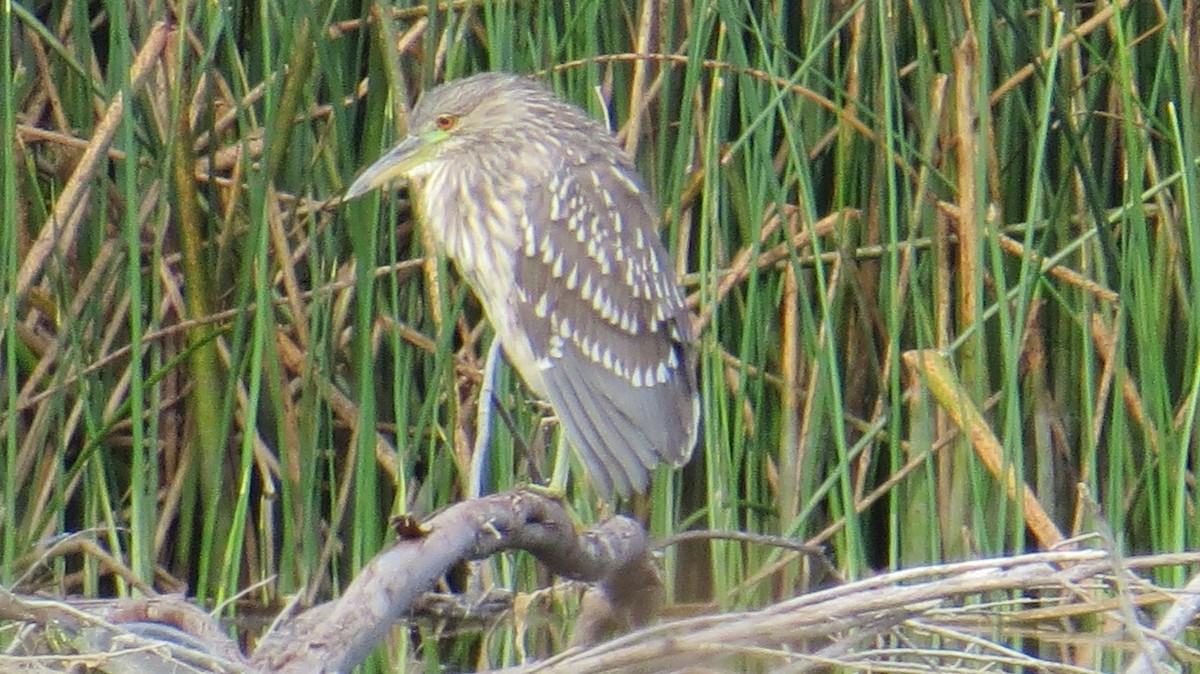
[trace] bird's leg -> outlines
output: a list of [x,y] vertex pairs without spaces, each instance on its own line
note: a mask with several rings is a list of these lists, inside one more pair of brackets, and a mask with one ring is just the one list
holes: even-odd
[[485,360],[483,376],[478,398],[475,428],[476,434],[472,453],[467,498],[472,499],[481,497],[483,493],[483,484],[485,480],[487,452],[489,448],[495,385],[500,361],[500,339],[493,338]]
[[550,482],[546,487],[547,491],[561,499],[565,494],[570,472],[570,449],[567,442],[565,433],[560,425],[558,430],[555,457]]
[[545,485],[538,484],[534,482],[522,487],[540,495],[560,502],[570,512],[574,512],[566,498],[566,489],[570,466],[570,452],[564,430],[559,425],[554,463],[549,483]]

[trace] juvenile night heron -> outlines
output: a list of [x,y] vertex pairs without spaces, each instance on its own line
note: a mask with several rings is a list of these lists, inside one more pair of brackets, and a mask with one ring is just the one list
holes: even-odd
[[363,172],[344,195],[351,199],[402,175],[411,181],[422,223],[478,296],[508,359],[533,392],[547,400],[593,484],[605,498],[645,491],[653,468],[662,461],[677,466],[689,460],[697,435],[699,402],[689,318],[671,262],[656,233],[658,209],[629,158],[603,125],[529,78],[491,72],[458,80],[428,91],[411,112],[410,135]]

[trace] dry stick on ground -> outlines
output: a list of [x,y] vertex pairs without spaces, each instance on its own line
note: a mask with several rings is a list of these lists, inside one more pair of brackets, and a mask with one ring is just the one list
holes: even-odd
[[[32,638],[38,631],[22,630],[21,636],[0,658],[0,671],[25,671],[31,661],[43,662],[50,671],[67,671],[79,664],[115,672],[149,671],[198,672],[252,672],[237,647],[217,622],[201,609],[180,596],[170,595],[138,599],[57,601],[40,598],[17,596],[0,587],[0,621],[42,625],[41,639]],[[55,651],[65,645],[68,652],[50,655],[37,650],[42,640],[56,644]]]
[[[407,616],[436,581],[461,561],[480,559],[509,549],[528,550],[553,572],[569,579],[600,583],[590,598],[600,614],[580,616],[580,623],[597,629],[574,641],[595,642],[601,629],[616,623],[641,627],[658,606],[647,598],[660,596],[661,585],[644,530],[630,518],[615,517],[581,534],[560,502],[533,491],[519,490],[452,505],[422,524],[409,523],[402,526],[401,540],[370,562],[339,598],[303,612],[264,637],[248,662],[209,615],[180,596],[166,596],[132,600],[84,600],[70,603],[15,596],[0,587],[0,620],[41,625],[43,637],[53,631],[58,643],[66,643],[76,653],[45,656],[44,660],[64,665],[81,662],[124,668],[120,671],[152,671],[301,672],[348,671],[372,652],[398,619]],[[30,649],[39,641],[22,632]],[[0,670],[8,672],[6,657],[0,655]]]
[[645,530],[626,517],[616,517],[580,535],[561,503],[533,491],[520,490],[456,504],[439,513],[394,546],[371,561],[338,599],[310,609],[263,638],[251,661],[265,672],[314,672],[347,671],[367,657],[390,630],[393,623],[408,613],[412,604],[447,570],[461,561],[481,559],[506,549],[522,549],[531,553],[555,573],[573,579],[599,582],[609,604],[635,624],[648,621],[646,595],[658,587],[659,579],[649,555]]
[[[744,669],[747,663],[783,666],[780,671],[803,672],[810,665],[912,671],[942,664],[960,671],[1014,671],[1023,668],[1054,673],[1092,671],[1071,663],[1013,649],[1012,642],[1034,634],[1046,636],[1048,644],[1095,639],[1079,618],[1109,616],[1123,604],[1142,606],[1164,602],[1172,591],[1152,585],[1153,570],[1200,564],[1200,552],[1122,558],[1120,574],[1136,571],[1141,578],[1117,583],[1110,550],[1081,550],[961,562],[893,572],[807,594],[755,611],[703,616],[657,625],[586,650],[572,649],[556,657],[508,672],[644,672],[698,665],[711,671]],[[86,655],[55,656],[55,662],[82,661],[104,665],[131,664],[117,658],[142,657],[141,667],[179,665],[174,671],[274,672],[289,671],[321,672],[349,668],[408,606],[456,555],[482,555],[512,546],[530,550],[558,571],[578,577],[606,578],[610,602],[620,606],[645,602],[644,578],[654,585],[654,571],[647,566],[644,532],[621,517],[577,538],[560,504],[533,493],[515,492],[457,505],[432,518],[424,527],[407,526],[408,537],[376,559],[338,601],[314,609],[265,639],[250,668],[215,623],[202,611],[178,598],[65,603],[19,598],[0,590],[0,620],[55,626],[60,643],[96,648]],[[1194,578],[1159,622],[1155,639],[1173,640],[1198,608]],[[1126,638],[1110,634],[1105,643],[1115,659],[1139,658]],[[1180,665],[1195,664],[1197,654],[1176,649]],[[921,635],[941,634],[940,645],[924,644]],[[0,670],[11,664],[11,656],[0,656]],[[1166,655],[1165,649],[1148,654],[1156,660]],[[870,645],[872,638],[886,633],[888,638]]]
[[1168,642],[1164,639],[1176,639],[1200,612],[1200,575],[1195,575],[1179,593],[1176,601],[1157,623],[1155,631],[1159,638],[1150,643],[1146,651],[1139,655],[1127,669],[1125,674],[1150,674],[1156,671],[1156,664],[1166,656]]
[[[1112,582],[1111,553],[1102,549],[1034,554],[952,563],[892,572],[796,597],[760,610],[701,616],[655,625],[586,650],[573,649],[548,660],[502,671],[508,674],[571,674],[698,670],[703,671],[743,671],[751,667],[784,672],[808,672],[808,666],[841,666],[860,671],[1003,671],[1080,672],[1092,670],[1011,648],[1014,639],[1027,638],[1030,629],[1047,637],[1079,635],[1081,639],[1094,639],[1086,627],[1063,629],[1065,618],[1103,615],[1113,610],[1113,604],[1080,588],[1103,588],[1105,593],[1128,592],[1135,603],[1160,602],[1164,597],[1155,586],[1129,583],[1123,589]],[[1148,571],[1159,568],[1200,563],[1200,552],[1125,558],[1126,569]],[[905,636],[933,633],[960,636],[943,640],[940,645],[902,643]],[[1128,647],[1128,642],[1113,637],[1108,642],[1115,657]],[[895,639],[871,645],[870,640],[886,631]],[[1011,599],[996,598],[1013,592]]]

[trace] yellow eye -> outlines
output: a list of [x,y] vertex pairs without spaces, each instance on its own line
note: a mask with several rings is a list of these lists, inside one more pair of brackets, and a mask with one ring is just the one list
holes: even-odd
[[457,125],[459,120],[456,115],[448,114],[440,114],[435,119],[435,126],[442,131],[452,131]]

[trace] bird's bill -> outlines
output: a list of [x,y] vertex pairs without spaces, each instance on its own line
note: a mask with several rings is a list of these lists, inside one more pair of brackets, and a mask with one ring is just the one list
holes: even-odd
[[362,172],[346,191],[343,200],[350,200],[389,182],[394,179],[407,175],[411,170],[429,160],[435,141],[424,136],[410,135]]

